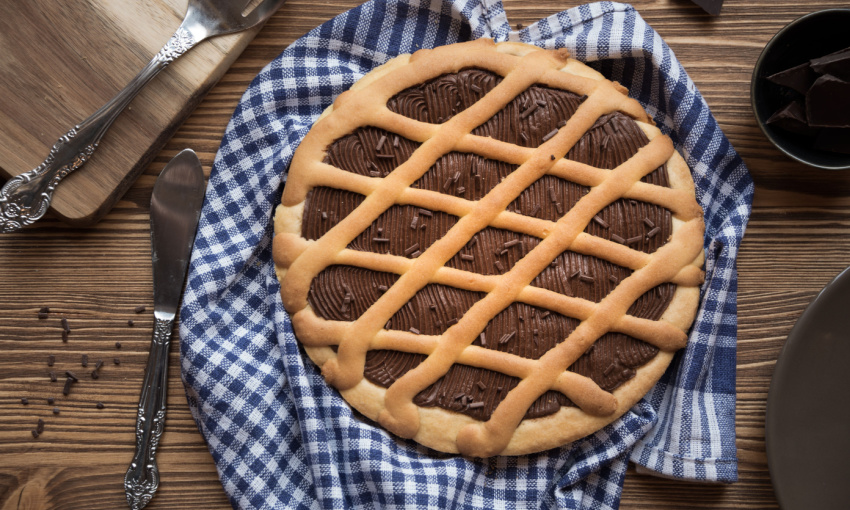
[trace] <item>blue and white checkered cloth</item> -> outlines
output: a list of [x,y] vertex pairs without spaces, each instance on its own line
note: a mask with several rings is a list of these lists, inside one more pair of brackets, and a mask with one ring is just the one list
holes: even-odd
[[[227,128],[211,174],[182,308],[180,329],[182,370],[190,407],[215,461],[226,493],[236,508],[526,508],[617,509],[628,461],[662,476],[693,480],[731,482],[737,479],[735,439],[736,297],[736,257],[750,211],[753,186],[746,167],[719,128],[699,92],[660,36],[630,6],[603,1],[558,13],[517,32],[512,30],[499,0],[372,0],[310,31],[263,69],[246,91]],[[371,69],[402,53],[481,37],[524,41],[548,48],[567,47],[572,55],[627,86],[674,142],[693,171],[699,201],[705,210],[707,266],[700,309],[687,348],[680,352],[659,384],[625,416],[592,436],[560,448],[533,455],[476,460],[438,453],[391,435],[355,414],[301,352],[281,303],[271,257],[272,211],[278,202],[293,152],[321,112],[340,94]]]

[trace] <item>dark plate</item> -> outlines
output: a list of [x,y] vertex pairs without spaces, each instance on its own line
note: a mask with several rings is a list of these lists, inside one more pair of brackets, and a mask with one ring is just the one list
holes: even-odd
[[780,355],[769,391],[766,420],[766,447],[770,474],[776,495],[783,510],[850,509],[850,267],[841,273],[818,294],[794,326]]
[[850,155],[811,148],[811,140],[765,124],[766,120],[789,101],[788,94],[784,88],[766,80],[767,76],[850,46],[850,9],[830,9],[805,15],[788,24],[767,43],[754,67],[751,85],[751,96],[752,106],[757,123],[770,142],[785,154],[796,160],[817,168],[839,170],[850,169]]

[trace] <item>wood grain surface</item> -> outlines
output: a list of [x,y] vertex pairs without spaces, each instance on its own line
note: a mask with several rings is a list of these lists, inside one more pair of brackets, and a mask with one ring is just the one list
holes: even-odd
[[[288,0],[165,145],[114,209],[92,229],[72,229],[49,217],[23,232],[0,239],[0,509],[112,509],[124,507],[123,476],[132,454],[135,412],[153,321],[149,234],[149,203],[153,182],[167,161],[186,146],[195,149],[208,173],[224,129],[243,91],[259,70],[293,41],[322,22],[360,3],[354,0]],[[791,327],[817,292],[850,263],[850,173],[814,170],[788,159],[770,145],[757,127],[750,108],[749,89],[752,68],[765,43],[784,25],[805,13],[846,3],[837,1],[727,0],[719,17],[709,17],[687,0],[638,0],[632,5],[664,37],[701,91],[723,129],[748,166],[756,184],[754,208],[739,256],[739,326],[737,385],[737,440],[740,480],[732,485],[709,485],[666,480],[628,471],[621,505],[622,509],[778,509],[767,470],[764,442],[765,403],[775,363]],[[218,480],[212,460],[189,413],[179,376],[178,349],[171,350],[168,420],[159,458],[163,482],[149,509],[228,508],[229,503]],[[510,23],[525,25],[581,2],[565,0],[505,0]],[[54,371],[72,370],[81,378],[68,397],[61,396],[61,382],[50,383],[47,358],[55,354]],[[97,381],[90,379],[91,365],[100,358],[106,362]],[[45,432],[35,441],[31,434],[39,417],[45,421]],[[71,328],[68,343],[60,341],[63,316]],[[55,415],[45,399],[54,397],[61,414]],[[36,317],[41,306],[51,308],[47,319]],[[89,369],[79,365],[82,354],[89,356]],[[148,310],[137,314],[133,310],[142,304]]]
[[[163,47],[180,24],[186,10],[187,0],[163,0],[136,2],[105,0],[29,0],[25,2],[0,2],[0,157],[0,176],[9,177],[29,171],[42,163],[58,139],[116,95]],[[195,107],[257,33],[256,28],[207,41],[172,63],[136,97],[118,118],[82,171],[70,174],[57,189],[51,203],[52,216],[77,226],[89,226],[100,220],[131,186]]]

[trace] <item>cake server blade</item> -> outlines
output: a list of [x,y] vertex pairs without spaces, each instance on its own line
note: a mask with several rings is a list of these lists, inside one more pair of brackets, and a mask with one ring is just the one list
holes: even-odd
[[135,510],[143,508],[152,498],[158,487],[160,478],[155,456],[165,423],[168,355],[172,330],[181,295],[202,205],[205,186],[203,171],[199,160],[192,150],[186,149],[173,158],[165,167],[155,183],[151,200],[151,241],[154,300],[154,330],[139,403],[136,425],[136,440],[135,453],[125,477],[125,492],[129,506]]

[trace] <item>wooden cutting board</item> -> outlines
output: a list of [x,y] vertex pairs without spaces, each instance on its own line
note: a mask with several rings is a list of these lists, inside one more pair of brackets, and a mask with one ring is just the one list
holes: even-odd
[[[43,161],[58,138],[90,115],[122,89],[163,46],[181,22],[187,8],[187,0],[27,0],[23,1],[0,1],[0,175],[5,179],[33,169]],[[188,115],[223,74],[256,34],[259,28],[204,41],[171,64],[152,80],[115,122],[88,163],[65,179],[57,188],[51,206],[52,213],[62,221],[77,226],[89,226],[100,220],[123,195]]]

